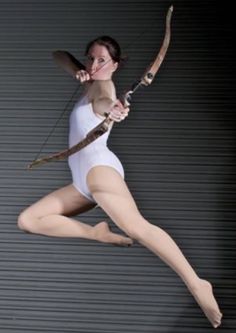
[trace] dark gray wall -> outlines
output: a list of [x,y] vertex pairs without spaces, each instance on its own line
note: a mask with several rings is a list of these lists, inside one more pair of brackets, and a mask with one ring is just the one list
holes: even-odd
[[[70,175],[66,162],[54,163],[29,172],[25,166],[34,159],[42,144],[64,109],[67,110],[43,150],[44,155],[67,147],[68,115],[76,98],[67,104],[78,84],[52,62],[51,51],[64,48],[82,60],[86,42],[100,34],[109,34],[118,39],[129,59],[126,65],[116,77],[118,91],[122,92],[138,79],[161,45],[164,32],[164,23],[169,1],[47,0],[0,0],[0,240],[0,331],[4,333],[47,333],[52,332],[75,333],[165,333],[207,333],[213,330],[179,278],[155,256],[137,244],[130,248],[120,248],[77,239],[58,239],[26,234],[16,229],[17,214],[25,207],[49,192],[70,182]],[[211,280],[225,317],[219,332],[234,332],[236,328],[235,313],[235,217],[235,64],[233,50],[233,11],[223,4],[217,6],[215,1],[187,1],[173,1],[172,39],[167,56],[153,84],[141,90],[134,96],[128,120],[114,127],[109,143],[124,164],[127,182],[144,216],[154,224],[161,226],[173,236],[200,275]],[[106,216],[101,210],[96,209],[78,218],[92,225]],[[109,221],[114,231],[119,230]]]

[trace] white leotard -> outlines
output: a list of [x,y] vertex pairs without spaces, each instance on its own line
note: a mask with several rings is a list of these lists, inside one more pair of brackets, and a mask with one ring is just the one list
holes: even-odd
[[[95,166],[108,166],[112,167],[119,172],[124,179],[124,170],[121,163],[114,153],[107,147],[107,142],[110,132],[110,130],[104,134],[86,147],[80,151],[70,156],[68,162],[72,173],[73,183],[74,187],[92,202],[95,202],[88,188],[86,178],[89,170]],[[86,137],[87,133],[100,123],[103,120],[95,114],[92,107],[92,103],[89,102],[86,96],[84,96],[76,103],[71,114],[70,119],[69,144],[70,147],[74,145]]]

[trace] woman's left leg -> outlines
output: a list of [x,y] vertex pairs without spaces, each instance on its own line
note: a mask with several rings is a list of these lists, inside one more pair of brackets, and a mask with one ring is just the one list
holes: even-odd
[[95,203],[93,203],[76,190],[74,186],[71,184],[50,193],[39,200],[23,211],[21,213],[18,218],[18,225],[20,229],[27,232],[39,234],[47,236],[64,237],[75,237],[95,240],[106,243],[111,243],[124,246],[128,246],[132,244],[132,240],[127,237],[113,233],[110,230],[107,223],[103,221],[93,226],[68,217],[85,212],[95,207]]
[[213,294],[211,286],[209,282],[199,278],[191,266],[188,262],[179,248],[173,240],[165,231],[158,227],[149,223],[140,213],[130,192],[125,182],[116,170],[110,167],[102,166],[98,166],[91,169],[88,174],[87,179],[88,186],[94,198],[99,205],[110,217],[116,225],[132,238],[138,241],[157,255],[173,269],[182,279],[214,327],[219,327],[222,315]]

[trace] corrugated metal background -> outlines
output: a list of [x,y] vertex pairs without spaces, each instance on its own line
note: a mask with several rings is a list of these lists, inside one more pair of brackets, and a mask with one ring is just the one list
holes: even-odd
[[[208,333],[212,329],[178,277],[156,257],[137,244],[131,248],[125,249],[77,239],[57,239],[25,234],[16,228],[17,215],[22,209],[47,193],[71,181],[66,161],[56,163],[28,172],[25,166],[33,159],[67,104],[67,110],[43,150],[44,155],[67,147],[68,115],[73,103],[68,103],[77,84],[52,62],[51,51],[63,48],[82,60],[86,42],[100,34],[109,34],[118,39],[130,60],[116,77],[118,92],[126,89],[140,76],[159,48],[164,34],[164,23],[169,1],[151,1],[131,0],[127,1],[63,0],[0,0],[0,182],[0,331],[4,333],[49,333],[53,332],[74,333],[133,333],[142,332]],[[235,239],[236,233],[235,216],[235,65],[233,49],[234,26],[232,10],[212,1],[187,1],[173,1],[172,41],[167,56],[154,83],[138,92],[133,99],[132,111],[127,121],[114,127],[109,143],[122,161],[126,170],[126,179],[143,214],[153,223],[162,227],[173,236],[200,275],[212,281],[225,317],[219,332],[234,332],[236,327],[235,314]],[[78,217],[83,221],[93,224],[104,218],[103,212],[97,209]],[[114,232],[119,230],[111,224]]]

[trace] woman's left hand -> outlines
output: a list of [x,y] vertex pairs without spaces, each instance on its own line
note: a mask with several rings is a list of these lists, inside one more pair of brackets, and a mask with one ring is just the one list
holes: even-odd
[[124,107],[122,103],[121,103],[119,99],[117,99],[114,103],[109,112],[109,118],[112,120],[116,122],[120,122],[125,119],[128,115],[129,111],[129,107]]

